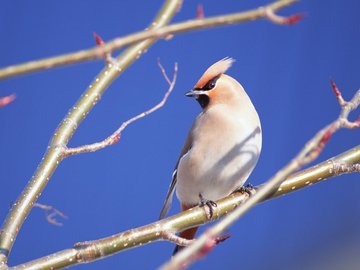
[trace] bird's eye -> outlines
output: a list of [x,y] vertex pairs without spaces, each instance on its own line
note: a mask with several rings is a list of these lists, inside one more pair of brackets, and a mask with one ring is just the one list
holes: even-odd
[[219,78],[221,76],[217,76],[215,77],[209,81],[208,82],[203,88],[203,90],[210,90],[214,88],[216,84],[216,82]]
[[215,82],[212,81],[208,86],[209,89],[211,89],[215,87]]

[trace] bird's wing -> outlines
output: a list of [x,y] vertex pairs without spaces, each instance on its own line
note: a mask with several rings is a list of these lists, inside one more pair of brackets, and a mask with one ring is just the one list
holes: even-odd
[[177,175],[177,170],[175,169],[174,171],[172,180],[168,190],[164,204],[160,213],[159,219],[163,219],[167,213],[171,205],[173,196],[174,193],[177,180],[176,173]]
[[160,213],[159,219],[160,219],[164,218],[168,211],[171,205],[173,196],[175,189],[177,181],[177,171],[180,161],[184,155],[188,153],[188,152],[191,148],[192,144],[192,132],[193,128],[191,128],[184,145],[180,154],[180,156],[177,162],[172,176],[172,180],[168,190],[164,204],[162,209]]

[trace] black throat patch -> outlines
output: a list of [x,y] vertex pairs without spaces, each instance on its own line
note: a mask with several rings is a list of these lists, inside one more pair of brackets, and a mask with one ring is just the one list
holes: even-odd
[[210,98],[206,95],[199,95],[196,99],[199,103],[202,109],[206,108],[208,105],[210,101]]

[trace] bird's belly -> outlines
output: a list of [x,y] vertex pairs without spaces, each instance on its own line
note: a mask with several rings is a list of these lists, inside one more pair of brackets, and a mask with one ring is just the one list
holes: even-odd
[[[261,139],[256,136],[234,143],[225,143],[221,149],[215,148],[207,148],[202,150],[196,149],[190,150],[181,160],[178,167],[176,192],[179,199],[182,203],[191,206],[199,204],[199,193],[205,200],[217,200],[228,195],[237,188],[242,186],[255,166],[259,156],[261,145]],[[197,155],[192,154],[197,152]]]

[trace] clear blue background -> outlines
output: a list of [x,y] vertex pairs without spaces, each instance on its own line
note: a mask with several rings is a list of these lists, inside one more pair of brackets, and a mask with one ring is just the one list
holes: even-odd
[[[189,90],[209,65],[228,55],[238,60],[227,73],[240,81],[252,99],[261,117],[263,130],[263,150],[258,164],[249,181],[255,184],[262,183],[292,158],[314,133],[338,115],[339,107],[329,85],[330,77],[336,81],[345,98],[350,98],[360,86],[359,66],[360,52],[359,1],[303,1],[279,13],[286,15],[304,11],[306,16],[299,24],[292,26],[279,26],[264,20],[238,25],[180,35],[168,41],[160,40],[120,77],[116,80],[78,130],[69,145],[75,146],[100,140],[112,133],[124,120],[148,108],[160,100],[167,86],[156,64],[158,56],[168,72],[172,73],[173,62],[179,62],[178,80],[174,92],[163,109],[127,128],[118,144],[100,151],[69,158],[60,165],[38,202],[55,206],[69,216],[62,227],[53,226],[45,220],[43,210],[33,209],[19,235],[10,258],[10,266],[71,247],[75,242],[100,238],[155,221],[161,208],[176,160],[188,130],[200,109],[195,101],[184,97],[185,91]],[[216,248],[206,259],[193,265],[192,269],[331,269],[327,264],[335,266],[335,261],[342,265],[338,269],[348,269],[342,260],[355,265],[359,270],[360,229],[359,174],[342,176],[258,206],[229,230],[233,237]],[[144,29],[158,11],[162,1],[14,1],[2,1],[0,12],[0,66],[4,67],[13,64],[91,47],[95,44],[91,32],[96,31],[106,40]],[[102,61],[96,61],[42,72],[0,81],[0,97],[16,92],[17,98],[14,103],[0,110],[0,220],[4,219],[9,209],[35,170],[57,125],[104,65]],[[77,266],[79,269],[154,269],[169,258],[174,245],[166,242],[158,242],[153,244],[134,249],[88,265]],[[359,141],[359,131],[344,130],[334,135],[319,160],[324,160],[357,145]],[[204,1],[205,16],[209,16],[244,10],[262,5],[271,1]],[[173,21],[181,21],[195,17],[198,1],[186,1]],[[179,211],[176,199],[171,214]]]

